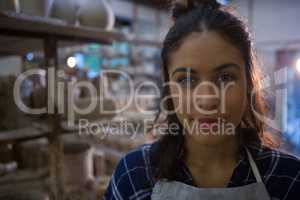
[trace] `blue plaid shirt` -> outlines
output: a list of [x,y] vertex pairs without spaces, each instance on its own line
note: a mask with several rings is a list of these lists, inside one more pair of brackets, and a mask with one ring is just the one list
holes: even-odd
[[[150,200],[151,198],[152,189],[154,186],[155,182],[152,175],[153,170],[155,167],[149,156],[152,148],[157,142],[150,144],[145,144],[140,146],[126,154],[119,162],[114,171],[104,195],[104,200]],[[256,162],[256,163],[271,198],[283,200],[296,200],[300,199],[300,161],[297,157],[257,144],[252,144],[247,146]],[[256,182],[256,180],[253,174],[245,152],[242,152],[241,158],[235,170],[227,187],[233,187],[245,185]],[[177,180],[193,186],[192,175],[182,160],[180,159]]]

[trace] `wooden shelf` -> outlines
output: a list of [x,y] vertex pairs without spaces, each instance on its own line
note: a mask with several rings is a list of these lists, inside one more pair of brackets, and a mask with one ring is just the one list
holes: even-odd
[[59,40],[65,40],[87,42],[98,42],[104,44],[110,44],[116,40],[123,40],[125,35],[118,33],[104,30],[96,28],[83,27],[79,27],[67,24],[63,22],[63,21],[40,17],[23,15],[19,14],[4,12],[0,12],[0,27],[1,35],[12,35],[33,38],[38,38],[43,39],[47,37],[52,36]]
[[27,140],[36,139],[43,137],[45,137],[49,134],[47,132],[39,130],[39,129],[32,127],[28,127],[26,128],[21,129],[6,131],[1,131],[0,134],[0,144],[7,143],[11,143],[19,141],[23,141]]
[[43,192],[44,191],[46,192],[49,187],[49,176],[48,169],[44,168],[40,168],[42,169],[35,169],[17,170],[17,171],[13,173],[7,174],[1,177],[0,182],[1,187],[0,188],[0,199],[9,194],[13,194],[17,193],[24,194],[25,191],[39,191]]
[[59,41],[58,47],[72,46],[88,42],[92,42],[104,44],[111,44],[115,41],[126,42],[136,45],[145,45],[157,47],[161,47],[161,43],[154,41],[138,39],[128,39],[124,34],[116,32],[103,30],[104,29],[79,26],[69,25],[65,22],[61,20],[20,14],[8,12],[0,11],[0,55],[23,55],[32,51],[43,51],[43,41],[40,39],[45,39],[50,36]]
[[[29,38],[16,36],[8,36],[4,35],[4,36],[0,34],[0,56],[18,55],[23,56],[21,55],[25,55],[30,52],[43,52],[44,48],[43,41],[42,39]],[[85,42],[72,41],[68,41],[62,40],[64,41],[59,41],[58,46],[58,48],[61,48],[74,46],[78,45],[85,44]]]
[[[0,144],[3,144],[20,142],[47,137],[51,134],[51,130],[50,127],[45,124],[37,126],[32,126],[20,129],[4,131],[0,131]],[[71,129],[67,127],[63,126],[61,128],[62,134],[61,132],[62,135],[75,133],[75,132],[79,130],[75,129]]]
[[125,40],[125,36],[123,34],[111,31],[106,31],[102,29],[98,28],[81,27],[69,25],[63,21],[55,19],[33,16],[31,16],[13,13],[0,11],[0,55],[23,55],[32,51],[43,51],[44,46],[43,39],[46,39],[50,37],[55,38],[58,42],[58,47],[72,46],[84,43],[91,42],[106,44],[111,44],[115,41],[120,41]]
[[11,184],[23,182],[27,182],[33,180],[43,179],[48,177],[48,169],[46,168],[43,168],[39,169],[35,169],[29,170],[31,169],[21,170],[17,170],[17,171],[13,173],[7,174],[1,177],[0,182],[1,186],[3,186],[5,184]]
[[122,40],[138,46],[150,46],[158,48],[161,48],[162,47],[162,43],[158,41],[147,40],[143,39],[139,39],[133,38],[135,39],[126,39]]

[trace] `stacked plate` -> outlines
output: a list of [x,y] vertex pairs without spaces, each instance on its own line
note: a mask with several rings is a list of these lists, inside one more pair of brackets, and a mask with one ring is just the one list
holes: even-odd
[[86,26],[105,29],[110,31],[113,27],[115,22],[115,17],[113,12],[110,6],[106,0],[85,0],[87,1],[79,0],[66,0],[62,1],[58,0],[55,0],[53,4],[51,15],[52,17],[62,19],[68,22],[69,24]]
[[98,28],[109,30],[113,29],[115,21],[115,17],[113,12],[107,0],[0,0],[0,10],[3,11],[13,12],[26,15],[32,16],[45,17],[49,17],[59,19],[64,21],[71,25],[79,25]]

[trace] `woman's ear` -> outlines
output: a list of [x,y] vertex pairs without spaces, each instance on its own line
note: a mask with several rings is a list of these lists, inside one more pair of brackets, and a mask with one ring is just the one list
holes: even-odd
[[188,7],[188,0],[174,0],[174,4],[180,4],[181,6]]
[[244,108],[242,112],[243,112],[242,114],[241,121],[240,126],[241,124],[241,128],[247,128],[246,125],[245,121],[246,122],[248,117],[248,115],[249,117],[251,113],[250,109],[251,109],[250,103],[248,98],[247,97],[244,104]]

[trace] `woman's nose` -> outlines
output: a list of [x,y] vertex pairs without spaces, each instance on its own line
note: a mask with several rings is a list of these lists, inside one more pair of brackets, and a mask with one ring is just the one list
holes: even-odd
[[210,112],[210,114],[217,113],[218,111],[220,96],[220,92],[217,86],[210,82],[207,82],[203,83],[197,87],[193,95],[195,100],[193,101],[195,102],[198,109],[200,109],[200,111]]

